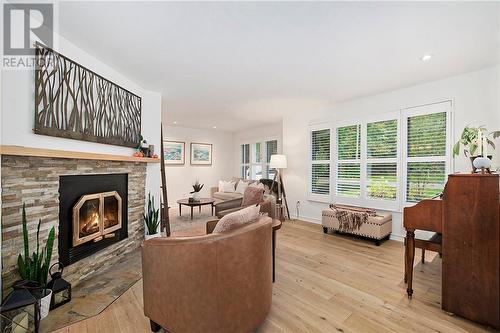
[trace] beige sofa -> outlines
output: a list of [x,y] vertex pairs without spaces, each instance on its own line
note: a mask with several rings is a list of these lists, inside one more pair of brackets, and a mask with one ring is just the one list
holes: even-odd
[[[212,187],[210,190],[212,198],[221,200],[225,201],[230,200],[243,198],[243,194],[242,193],[232,192],[221,192],[218,187]],[[238,183],[238,182],[242,180],[241,178],[234,177],[230,179],[231,181],[235,182],[235,189]],[[256,181],[248,181],[252,183]]]
[[[388,239],[392,231],[392,214],[387,212],[377,212],[377,216],[369,216],[367,221],[362,224],[359,229],[350,231],[347,233],[351,234],[374,239],[377,246],[379,246],[381,240]],[[327,233],[330,229],[335,231],[342,232],[339,227],[340,225],[335,213],[332,209],[329,208],[322,211],[322,220],[323,232]]]
[[[243,194],[234,192],[221,192],[218,187],[211,187],[211,197],[218,201],[215,206],[216,208],[216,215],[218,215],[218,212],[226,210],[235,208],[241,206],[241,201],[243,197]],[[269,216],[273,218],[275,217],[276,203],[276,197],[271,194],[264,194],[264,202],[270,202],[269,212],[270,210]],[[243,180],[240,178],[234,177],[230,180],[236,182],[236,187],[238,182]],[[258,181],[250,181],[248,182],[252,183]]]
[[[144,315],[150,319],[152,330],[156,332],[161,327],[170,332],[190,332],[219,333],[250,332],[256,330],[265,319],[270,311],[272,300],[272,222],[270,217],[262,217],[259,221],[228,232],[189,237],[165,238],[156,238],[145,241],[142,245]],[[207,232],[212,231],[216,221],[207,223]]]

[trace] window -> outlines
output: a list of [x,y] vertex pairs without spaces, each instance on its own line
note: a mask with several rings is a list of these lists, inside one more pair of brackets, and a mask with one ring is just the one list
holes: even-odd
[[322,129],[320,130],[315,130],[311,131],[311,188],[310,190],[312,194],[326,195],[330,195],[330,129]]
[[367,152],[366,153],[366,196],[370,199],[395,201],[397,199],[398,153],[398,121],[395,119],[382,121],[368,123],[366,127]]
[[269,168],[270,156],[278,153],[278,141],[275,139],[271,139],[249,143],[245,143],[240,146],[241,153],[240,168],[240,176],[245,179],[259,180],[265,178],[273,179],[275,174],[275,170]]
[[361,125],[352,125],[337,128],[337,163],[336,186],[336,193],[338,196],[353,197],[359,197],[361,189]]
[[415,115],[406,117],[407,131],[406,154],[406,202],[417,202],[423,199],[433,198],[441,193],[446,182],[448,153],[447,150],[447,112],[438,112],[436,113]]
[[[360,205],[373,208],[398,211],[402,206],[435,197],[441,193],[451,168],[450,121],[451,101],[410,108],[374,117],[370,116],[365,119],[359,119],[355,122],[339,124],[331,129],[319,128],[311,128],[310,199],[326,202],[333,201],[345,204]],[[330,143],[330,133],[334,133],[333,139]],[[334,147],[331,157],[329,150]]]
[[241,147],[241,158],[240,162],[241,162],[240,174],[241,178],[245,179],[249,179],[250,177],[250,149],[250,145],[248,144],[242,144]]
[[258,142],[251,145],[252,149],[252,154],[251,179],[254,180],[259,180],[263,178],[262,175],[263,170],[262,163],[262,142]]

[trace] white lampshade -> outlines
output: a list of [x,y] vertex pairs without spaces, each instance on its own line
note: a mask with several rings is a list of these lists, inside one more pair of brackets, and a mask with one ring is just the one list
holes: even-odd
[[285,155],[271,155],[270,163],[269,166],[270,168],[281,169],[287,168],[287,160]]

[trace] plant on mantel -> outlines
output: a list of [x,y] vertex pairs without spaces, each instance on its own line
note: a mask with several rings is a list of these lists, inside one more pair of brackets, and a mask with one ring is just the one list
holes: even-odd
[[461,147],[463,147],[464,156],[468,157],[473,159],[478,156],[483,156],[483,151],[482,142],[478,142],[481,137],[486,139],[487,146],[491,146],[495,150],[495,144],[492,140],[500,137],[500,131],[494,131],[489,133],[485,127],[486,126],[472,127],[466,126],[463,131],[460,138],[453,147],[453,156],[455,157],[460,154]]
[[159,216],[159,209],[155,209],[154,196],[153,198],[149,192],[148,197],[148,203],[146,212],[143,215],[144,220],[146,225],[147,231],[146,239],[157,237],[162,234],[157,231],[160,223]]

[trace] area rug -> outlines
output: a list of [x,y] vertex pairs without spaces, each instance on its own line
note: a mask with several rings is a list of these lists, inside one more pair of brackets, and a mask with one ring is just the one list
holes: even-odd
[[72,289],[72,301],[66,304],[49,312],[49,315],[41,321],[40,332],[50,332],[64,327],[76,322],[99,314],[138,281],[142,278],[141,255],[140,249],[137,249],[104,270],[84,280]]

